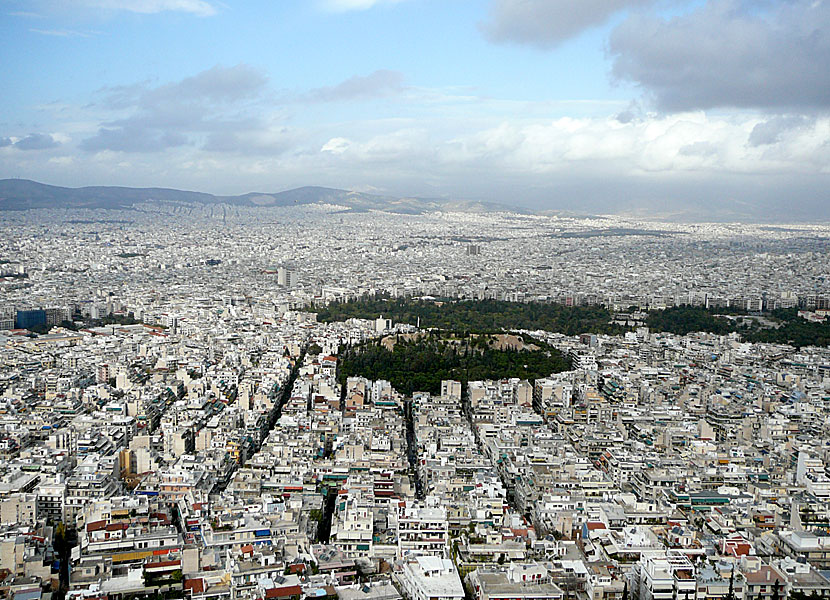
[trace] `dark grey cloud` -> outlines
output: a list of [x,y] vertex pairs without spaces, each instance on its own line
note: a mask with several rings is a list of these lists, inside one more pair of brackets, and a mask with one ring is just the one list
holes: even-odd
[[681,110],[727,107],[773,109],[827,109],[830,105],[830,2],[819,0],[788,0],[753,2],[746,0],[709,0],[704,6],[684,15],[668,20],[636,13],[615,29],[610,38],[609,49],[614,58],[613,73],[617,79],[636,83],[653,96],[660,109]]
[[624,9],[654,4],[655,0],[492,0],[489,18],[481,27],[488,39],[494,42],[511,42],[531,45],[543,48],[551,48],[579,34],[586,29],[604,24],[614,14]]
[[104,104],[107,108],[120,109],[135,107],[156,110],[170,102],[178,105],[195,102],[227,103],[249,99],[263,93],[267,84],[267,78],[260,72],[245,63],[230,67],[218,65],[180,81],[153,87],[150,82],[146,81],[134,84],[101,89],[104,95]]
[[630,109],[625,109],[627,110],[622,111],[616,115],[616,120],[623,124],[628,124],[633,122],[637,120],[638,116],[635,112]]
[[[92,152],[108,150],[122,152],[160,152],[177,146],[190,145],[207,151],[251,155],[280,155],[299,140],[273,117],[274,97],[268,93],[268,80],[257,70],[242,63],[233,67],[218,66],[179,81],[155,86],[146,81],[128,85],[103,89],[101,105],[106,109],[126,116],[101,123],[97,133],[81,142],[80,149]],[[379,70],[364,76],[354,76],[334,86],[316,89],[301,95],[287,96],[281,99],[285,104],[297,102],[332,102],[388,96],[403,91],[403,75],[395,71]]]
[[131,115],[124,118],[102,123],[102,127],[130,127],[141,126],[166,131],[184,131],[203,130],[207,127],[206,122],[215,118],[222,113],[209,103],[194,101],[187,101],[183,99],[179,102],[163,102],[150,106],[145,106],[137,110]]
[[114,128],[100,128],[97,134],[82,141],[80,145],[81,149],[93,152],[105,150],[117,151],[130,153],[135,152],[158,152],[169,148],[183,145],[187,143],[187,137],[181,133],[173,132],[164,133],[144,127],[127,125],[122,127]]
[[[98,93],[103,94],[103,100],[102,104],[106,109],[119,110],[135,107],[139,105],[143,96],[148,90],[152,89],[149,82],[145,81],[140,83],[135,84],[109,87],[98,90]],[[88,107],[96,106],[96,103],[91,103]]]
[[231,67],[215,66],[194,76],[186,78],[179,82],[165,85],[148,91],[142,95],[142,102],[154,105],[159,102],[170,101],[180,101],[184,99],[197,99],[218,102],[234,102],[249,98],[263,91],[267,83],[266,77],[252,66],[242,64]]
[[306,97],[309,101],[330,102],[388,96],[398,93],[403,90],[403,76],[400,72],[389,70],[377,70],[365,76],[354,76],[334,86],[315,89],[308,93]]
[[783,135],[794,130],[798,130],[813,124],[816,120],[800,115],[789,115],[787,116],[776,116],[755,125],[749,136],[748,141],[749,145],[754,147],[774,144],[780,141]]
[[13,144],[14,148],[25,151],[36,150],[42,150],[54,148],[60,145],[51,135],[40,133],[32,133],[27,136],[19,140]]
[[643,119],[645,115],[642,107],[638,101],[632,100],[626,109],[617,114],[615,118],[619,123],[626,124],[637,122]]
[[110,110],[127,111],[132,113],[125,117],[102,123],[98,133],[82,142],[81,149],[93,152],[108,150],[123,152],[159,152],[170,148],[191,144],[198,145],[206,135],[215,135],[228,140],[234,132],[246,132],[264,127],[263,121],[257,117],[245,116],[251,107],[261,101],[267,86],[267,79],[258,71],[247,65],[241,64],[231,67],[217,66],[180,81],[153,87],[147,82],[105,89],[103,105]]

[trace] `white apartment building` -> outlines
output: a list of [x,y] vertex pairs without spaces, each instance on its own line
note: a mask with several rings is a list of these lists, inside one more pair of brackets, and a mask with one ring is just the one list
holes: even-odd
[[465,597],[463,586],[458,574],[451,560],[432,556],[418,556],[406,562],[399,577],[399,581],[406,596],[412,600],[459,600]]

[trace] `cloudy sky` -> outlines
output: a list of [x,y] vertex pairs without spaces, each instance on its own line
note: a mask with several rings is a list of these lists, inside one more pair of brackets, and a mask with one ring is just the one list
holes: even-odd
[[22,177],[59,185],[165,186],[224,194],[282,190],[303,185],[320,185],[393,194],[482,199],[539,208],[656,213],[741,211],[807,218],[830,218],[830,0],[0,0],[0,177]]

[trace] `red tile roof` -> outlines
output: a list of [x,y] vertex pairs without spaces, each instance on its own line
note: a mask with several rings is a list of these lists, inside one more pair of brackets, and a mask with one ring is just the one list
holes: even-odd
[[278,588],[273,588],[266,590],[265,599],[281,598],[286,598],[303,594],[302,593],[302,589],[299,585],[290,586]]
[[95,531],[102,530],[106,528],[106,521],[100,520],[101,521],[96,521],[88,523],[86,527],[87,531],[90,532]]
[[171,561],[164,561],[150,562],[145,564],[145,570],[150,569],[163,568],[181,566],[181,560],[173,560]]
[[184,590],[191,590],[191,594],[196,594],[203,593],[205,590],[204,581],[201,577],[196,579],[189,579],[185,580],[184,585]]

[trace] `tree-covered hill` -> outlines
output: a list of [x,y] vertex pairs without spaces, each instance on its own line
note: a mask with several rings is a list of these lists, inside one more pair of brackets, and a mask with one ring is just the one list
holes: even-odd
[[346,349],[340,356],[339,375],[342,383],[349,376],[362,376],[372,380],[387,379],[397,391],[409,395],[416,391],[427,391],[433,394],[440,393],[441,381],[449,379],[459,380],[466,385],[466,381],[510,378],[515,377],[532,380],[570,369],[570,361],[554,348],[535,342],[537,349],[505,349],[497,347],[494,336],[472,336],[431,333],[414,340],[399,338],[393,345],[377,340]]

